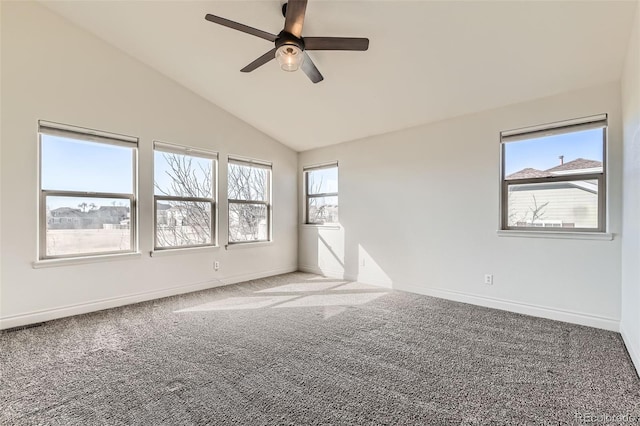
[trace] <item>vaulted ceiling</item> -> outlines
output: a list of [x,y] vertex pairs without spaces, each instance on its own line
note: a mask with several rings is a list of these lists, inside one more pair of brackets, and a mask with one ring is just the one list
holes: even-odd
[[270,42],[208,22],[203,18],[208,12],[276,34],[284,25],[280,1],[92,1],[43,1],[46,6],[295,150],[302,151],[577,89],[620,79],[636,1],[351,1],[309,0],[303,36],[369,37],[370,45],[368,52],[315,51],[309,53],[326,80],[313,85],[302,72],[286,73],[273,61],[251,73],[240,73],[240,69],[273,47]]

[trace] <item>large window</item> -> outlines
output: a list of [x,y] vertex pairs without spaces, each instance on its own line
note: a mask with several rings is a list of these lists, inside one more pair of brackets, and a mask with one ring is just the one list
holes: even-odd
[[607,115],[601,115],[501,133],[502,151],[502,229],[511,230],[578,231],[606,232],[606,200],[605,196]]
[[271,235],[271,163],[230,157],[228,163],[228,207],[229,229],[229,244],[264,241],[270,241]]
[[39,259],[46,259],[132,252],[136,251],[136,172],[137,138],[42,121],[39,121],[40,182],[39,223]]
[[338,223],[338,163],[331,163],[318,166],[304,167],[305,203],[305,224],[329,224]]
[[217,153],[170,144],[154,142],[154,174],[155,250],[215,245],[215,219],[216,215],[215,188]]

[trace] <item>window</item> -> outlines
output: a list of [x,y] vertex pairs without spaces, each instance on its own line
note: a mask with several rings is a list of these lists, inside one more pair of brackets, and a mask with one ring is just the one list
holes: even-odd
[[228,165],[228,206],[229,228],[229,243],[240,243],[266,241],[270,241],[271,237],[271,164],[253,160],[248,160],[230,157]]
[[154,217],[155,239],[154,246],[156,250],[215,245],[216,192],[215,187],[217,153],[170,144],[154,142]]
[[39,259],[46,259],[132,252],[137,251],[136,234],[136,196],[137,138],[42,121],[39,121],[40,178],[39,183],[40,196],[39,207]]
[[605,232],[606,226],[605,218],[606,200],[605,196],[607,115],[600,115],[560,123],[501,133],[502,158],[502,230],[578,231]]
[[304,167],[305,203],[305,224],[329,224],[338,223],[338,163],[331,163],[318,166]]

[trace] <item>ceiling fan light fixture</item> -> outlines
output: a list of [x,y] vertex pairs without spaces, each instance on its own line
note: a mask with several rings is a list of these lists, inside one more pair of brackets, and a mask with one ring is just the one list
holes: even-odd
[[210,14],[204,15],[207,21],[264,39],[275,44],[275,46],[240,70],[245,73],[251,72],[276,58],[282,70],[290,72],[301,68],[305,75],[314,83],[320,83],[324,78],[306,51],[328,50],[355,51],[366,51],[369,46],[369,39],[365,38],[345,37],[302,37],[303,27],[308,0],[281,0],[284,4],[282,9],[285,19],[284,28],[277,35],[218,16]]
[[292,72],[298,70],[304,61],[304,57],[303,50],[297,46],[292,44],[285,44],[277,48],[275,55],[276,59],[280,65],[281,69],[285,71]]

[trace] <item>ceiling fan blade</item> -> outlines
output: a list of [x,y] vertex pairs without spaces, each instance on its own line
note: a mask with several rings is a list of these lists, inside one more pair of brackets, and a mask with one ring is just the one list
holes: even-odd
[[360,51],[364,51],[368,50],[369,42],[369,38],[358,38],[336,37],[304,37],[305,50],[337,50]]
[[289,33],[299,38],[301,37],[305,14],[307,2],[307,0],[289,0],[286,7],[286,16],[284,30]]
[[209,14],[205,15],[205,19],[211,22],[219,24],[236,30],[250,34],[273,42],[278,37],[275,35],[255,28],[233,21],[224,18]]
[[323,80],[323,77],[315,65],[312,60],[306,52],[304,52],[305,57],[303,62],[301,66],[302,71],[306,74],[313,83],[317,83]]
[[276,47],[258,58],[243,68],[242,67],[241,72],[250,72],[263,65],[275,58]]

